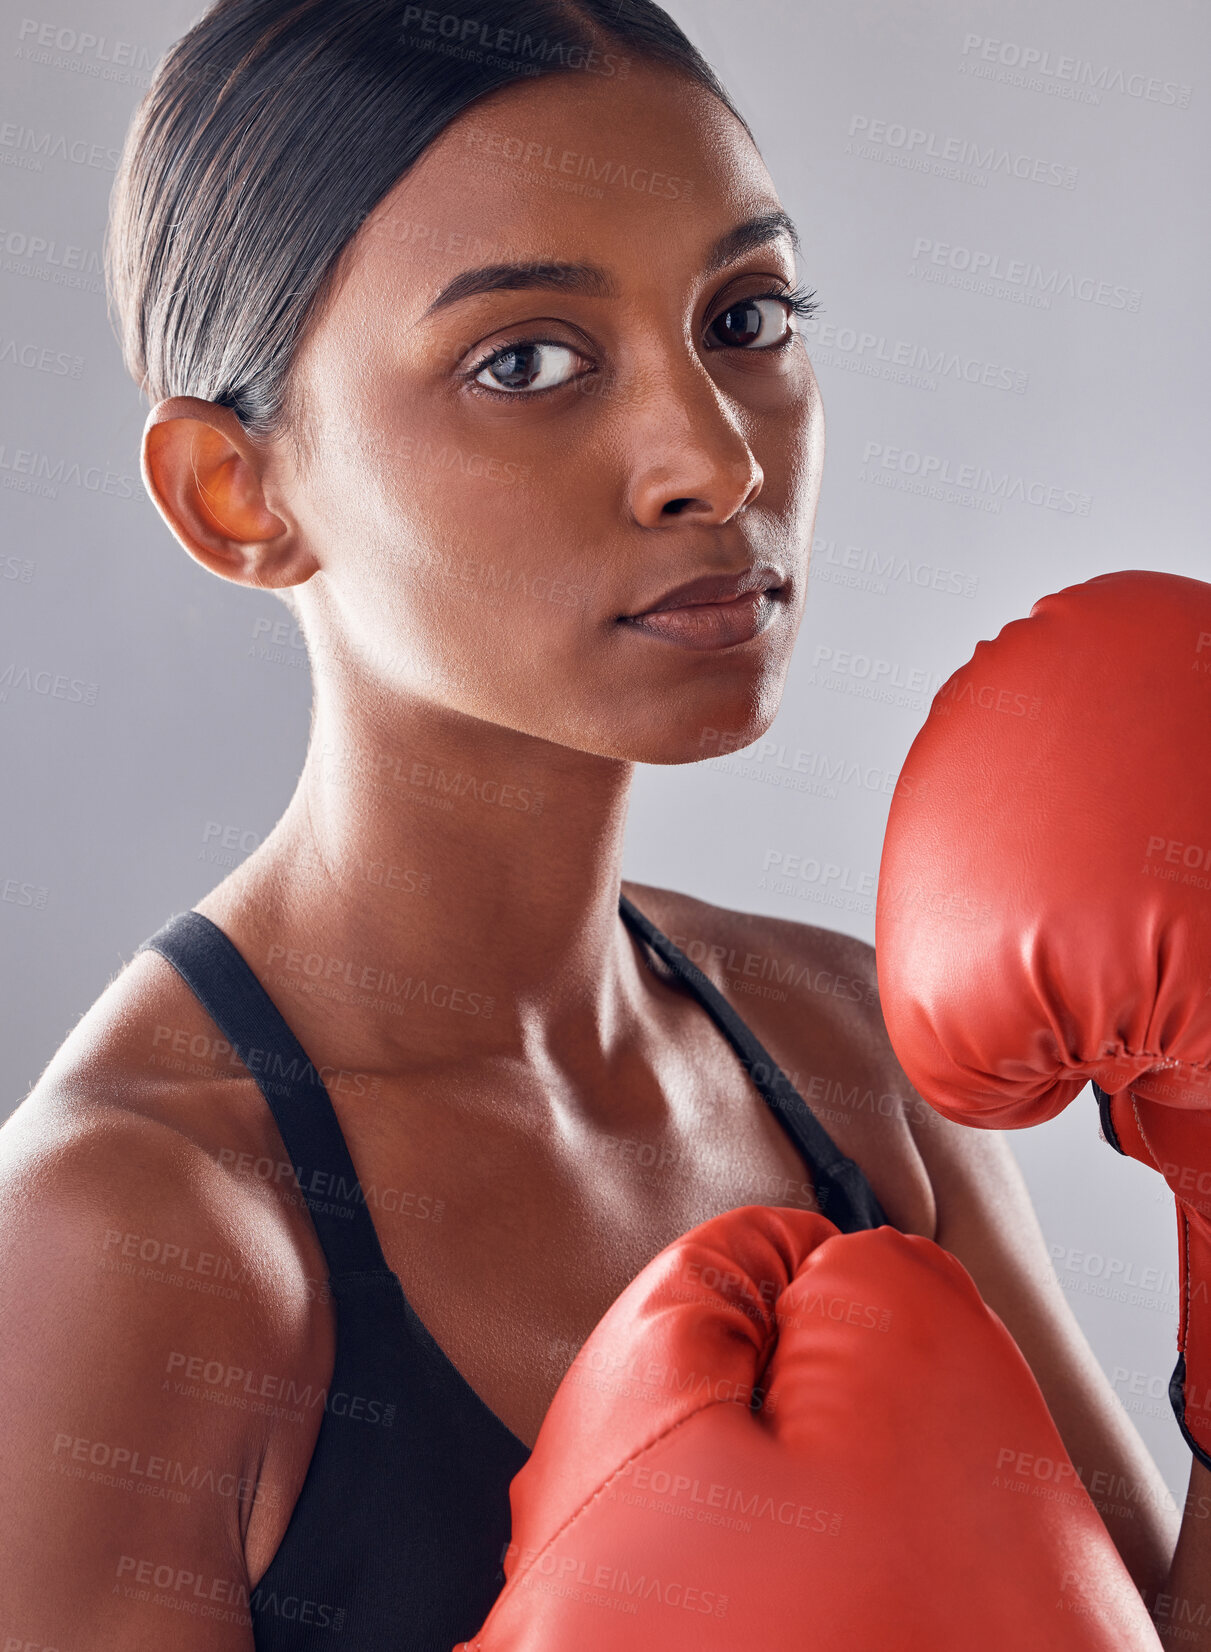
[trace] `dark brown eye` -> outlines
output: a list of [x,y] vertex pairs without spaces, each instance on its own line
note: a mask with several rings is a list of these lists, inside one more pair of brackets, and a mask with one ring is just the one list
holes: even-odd
[[554,341],[522,340],[502,347],[475,370],[475,382],[497,394],[524,393],[556,387],[568,381],[567,370],[574,366],[578,353],[568,346]]
[[791,335],[787,299],[760,296],[736,301],[711,324],[711,333],[716,335],[721,343],[735,347],[751,346],[768,331],[775,317],[783,323],[778,336],[764,339],[758,348],[770,348],[783,342]]

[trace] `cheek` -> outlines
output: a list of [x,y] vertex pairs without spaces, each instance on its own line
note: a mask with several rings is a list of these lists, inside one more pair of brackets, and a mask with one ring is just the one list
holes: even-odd
[[822,404],[817,400],[813,406],[812,414],[802,433],[797,455],[800,467],[800,485],[804,506],[814,515],[821,485],[825,452],[825,423]]
[[576,661],[601,571],[582,480],[567,464],[545,466],[506,459],[435,433],[394,437],[389,451],[381,451],[329,486],[327,514],[340,554],[330,560],[346,624],[357,630],[366,656],[377,659],[394,682],[419,691],[439,690],[468,709],[506,711],[518,695],[533,702],[536,691],[535,662],[542,659],[556,678],[560,659]]
[[778,418],[764,419],[759,436],[754,439],[754,450],[765,477],[761,498],[765,509],[781,518],[788,524],[810,522],[814,515],[821,486],[825,444],[825,427],[822,403],[812,377],[807,393]]
[[812,378],[812,400],[810,422],[810,440],[817,478],[822,470],[826,443],[826,421],[823,401],[813,371]]

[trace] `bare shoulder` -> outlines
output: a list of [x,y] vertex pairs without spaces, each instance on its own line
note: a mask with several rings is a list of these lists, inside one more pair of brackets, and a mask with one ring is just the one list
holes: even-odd
[[[151,1284],[187,1286],[191,1317],[203,1321],[213,1301],[244,1302],[247,1311],[221,1310],[215,1319],[240,1321],[245,1331],[262,1336],[270,1323],[262,1313],[291,1255],[282,1230],[269,1217],[268,1207],[237,1186],[230,1166],[193,1131],[179,1129],[171,1107],[127,1106],[117,1085],[107,1094],[102,1066],[73,1082],[70,1073],[42,1080],[0,1128],[0,1242],[10,1263],[20,1260],[27,1282],[65,1268],[87,1267],[89,1276],[123,1275],[145,1281],[144,1299]],[[201,1268],[201,1278],[186,1281],[186,1270]],[[235,1280],[239,1288],[226,1291],[224,1282]]]
[[840,1148],[863,1167],[890,1218],[905,1230],[933,1236],[937,1215],[931,1182],[917,1139],[920,1115],[932,1113],[908,1083],[888,1040],[879,1003],[874,947],[856,937],[797,921],[721,907],[680,892],[625,881],[623,890],[698,966],[739,1013],[778,1062]]
[[[72,1453],[145,1448],[145,1457],[194,1467],[203,1441],[207,1458],[197,1470],[238,1489],[206,1510],[207,1533],[185,1530],[192,1513],[181,1512],[180,1540],[256,1563],[280,1536],[264,1490],[271,1483],[276,1504],[300,1486],[320,1417],[286,1428],[266,1406],[239,1401],[240,1374],[326,1379],[333,1350],[322,1259],[309,1251],[307,1216],[282,1200],[281,1182],[245,1173],[266,1144],[264,1103],[254,1109],[255,1084],[226,1065],[215,1045],[217,1030],[163,959],[143,953],[112,981],[59,1048],[38,1082],[0,1130],[0,1360],[11,1397],[5,1447],[32,1488],[49,1473],[65,1476],[57,1506],[64,1522],[87,1509],[90,1518],[150,1548],[167,1505],[121,1471],[87,1474],[96,1484],[79,1493]],[[59,1541],[50,1527],[30,1537],[28,1564],[36,1569]]]
[[277,1353],[302,1332],[298,1323],[309,1295],[297,1224],[272,1181],[240,1173],[251,1152],[266,1147],[265,1110],[246,1072],[224,1060],[217,1029],[169,965],[154,954],[140,954],[116,977],[73,1028],[34,1087],[0,1129],[0,1204],[5,1247],[25,1276],[84,1269],[93,1286],[120,1278],[143,1285],[131,1304],[152,1302],[170,1318],[179,1309],[200,1334],[241,1342],[276,1343]]
[[[745,1017],[776,1056],[780,1048],[814,1057],[805,1086],[788,1066],[790,1075],[839,1144],[870,1172],[890,1134],[895,1158],[910,1182],[926,1180],[933,1224],[917,1226],[975,1267],[976,1250],[991,1251],[1013,1235],[1033,1275],[1043,1279],[1048,1273],[1027,1188],[1006,1132],[964,1126],[944,1118],[913,1088],[891,1045],[880,1006],[875,948],[858,938],[800,922],[722,908],[682,893],[628,882],[625,892],[689,955]],[[872,1128],[867,1140],[847,1128],[865,1118]],[[833,1075],[821,1089],[815,1069],[831,1063]]]
[[759,1037],[763,1027],[798,1041],[807,1033],[818,1047],[821,1039],[844,1047],[852,1062],[869,1075],[905,1080],[888,1042],[880,1008],[873,946],[855,937],[802,922],[721,907],[686,894],[627,882],[623,890],[711,980],[752,1024]]
[[[249,1291],[263,1275],[283,1302],[307,1300],[302,1270],[316,1258],[306,1248],[311,1226],[283,1192],[284,1176],[254,1174],[249,1167],[285,1157],[271,1115],[249,1072],[179,976],[158,953],[139,953],[107,986],[56,1051],[34,1088],[0,1129],[0,1173],[6,1202],[40,1200],[67,1219],[72,1211],[106,1210],[111,1227],[120,1228],[127,1253],[133,1233],[144,1261],[180,1262],[169,1234],[188,1227],[196,1240],[208,1235],[238,1256]],[[108,1249],[122,1249],[110,1233]],[[207,1291],[190,1292],[201,1302]]]
[[787,988],[814,994],[833,1011],[857,1025],[878,998],[872,946],[852,936],[802,922],[725,908],[681,892],[625,881],[624,891],[716,984],[776,1003]]

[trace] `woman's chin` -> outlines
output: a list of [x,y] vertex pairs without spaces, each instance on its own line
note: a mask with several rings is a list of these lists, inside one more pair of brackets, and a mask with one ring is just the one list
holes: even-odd
[[605,753],[631,762],[662,766],[686,765],[741,751],[761,738],[771,725],[774,716],[753,716],[751,704],[730,714],[725,710],[712,720],[696,720],[692,723],[667,720],[661,728],[634,729],[628,734],[619,733],[611,742],[612,751]]

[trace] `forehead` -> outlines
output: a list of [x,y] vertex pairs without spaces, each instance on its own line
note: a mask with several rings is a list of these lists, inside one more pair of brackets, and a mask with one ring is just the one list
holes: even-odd
[[763,162],[744,129],[714,96],[683,75],[631,59],[624,79],[587,72],[559,73],[519,83],[479,99],[451,123],[372,214],[355,241],[335,307],[363,315],[386,304],[395,314],[416,322],[441,288],[464,269],[509,260],[586,259],[626,275],[628,262],[663,280],[677,264],[688,268],[723,231],[778,198]]

